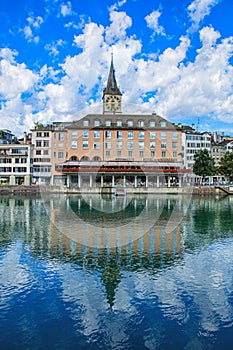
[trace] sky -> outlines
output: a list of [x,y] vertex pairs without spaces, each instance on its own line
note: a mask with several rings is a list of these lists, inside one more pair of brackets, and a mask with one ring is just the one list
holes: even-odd
[[122,113],[140,114],[156,113],[174,123],[194,124],[198,131],[212,131],[233,135],[233,29],[232,22],[233,0],[118,0],[113,1],[101,0],[0,0],[0,129],[6,128],[20,136],[34,126],[35,122],[49,124],[55,121],[70,121],[79,119],[89,113],[102,113],[102,98],[103,90],[106,85],[112,53],[117,81],[122,93]]

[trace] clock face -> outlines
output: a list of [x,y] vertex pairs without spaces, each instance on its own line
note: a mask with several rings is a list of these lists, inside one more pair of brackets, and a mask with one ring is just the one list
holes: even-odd
[[121,107],[121,101],[119,97],[117,96],[107,96],[106,99],[106,109],[109,111],[120,111]]

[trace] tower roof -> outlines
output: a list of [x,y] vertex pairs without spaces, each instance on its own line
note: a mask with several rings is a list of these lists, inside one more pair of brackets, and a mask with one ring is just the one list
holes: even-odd
[[113,61],[113,53],[111,56],[111,61],[109,73],[108,78],[107,85],[103,92],[104,96],[105,94],[116,95],[122,95],[119,88],[118,88],[115,76],[115,73]]

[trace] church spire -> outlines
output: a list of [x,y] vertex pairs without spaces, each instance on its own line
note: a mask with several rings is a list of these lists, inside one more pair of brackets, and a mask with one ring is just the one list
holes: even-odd
[[115,72],[113,61],[113,53],[111,53],[111,62],[110,67],[107,84],[106,88],[104,90],[104,94],[115,95],[122,95],[116,81]]
[[107,84],[104,90],[103,91],[103,113],[113,113],[113,114],[117,113],[121,113],[121,104],[122,94],[117,84],[116,80],[114,67],[113,60],[113,54],[111,54],[111,62],[110,67]]

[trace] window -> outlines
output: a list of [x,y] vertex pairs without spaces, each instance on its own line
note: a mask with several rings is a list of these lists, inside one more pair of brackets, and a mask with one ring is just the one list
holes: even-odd
[[144,131],[140,131],[138,134],[138,138],[140,139],[144,139]]
[[117,124],[116,122],[117,127],[122,127],[122,121],[121,120],[117,120]]
[[161,149],[166,149],[166,142],[161,142]]
[[144,152],[142,151],[139,152],[139,157],[144,157]]
[[83,125],[84,127],[88,127],[89,125],[89,120],[83,120]]
[[110,157],[110,151],[106,151],[106,157]]
[[49,132],[44,132],[44,137],[49,137]]
[[58,152],[58,159],[63,159],[64,155],[63,152]]
[[43,144],[44,147],[49,147],[49,141],[44,141]]
[[178,147],[178,143],[176,142],[172,142],[172,149],[177,149]]
[[106,150],[107,149],[111,149],[111,142],[106,142],[105,145]]
[[72,139],[75,138],[77,138],[78,134],[77,130],[72,130]]
[[160,121],[160,127],[166,127],[166,121]]
[[41,155],[41,150],[36,150],[36,155]]
[[19,162],[19,158],[15,158],[15,163],[18,164]]
[[72,142],[71,148],[73,149],[77,149],[77,142],[78,141],[74,140]]
[[161,139],[163,140],[167,138],[167,133],[165,132],[161,132]]
[[122,131],[117,131],[117,139],[122,139]]
[[144,149],[144,141],[139,141],[138,146],[139,149]]
[[149,123],[149,127],[152,127],[150,128],[155,127],[155,121],[154,120],[150,120]]
[[111,126],[111,120],[106,120],[105,124],[107,127]]
[[134,146],[132,141],[128,141],[128,149],[133,149],[133,145]]
[[172,132],[172,138],[173,140],[177,140],[178,138],[178,132]]
[[64,139],[64,133],[59,133],[58,136],[59,141],[63,141]]
[[100,126],[100,120],[96,119],[94,122],[94,125],[95,127]]
[[128,151],[128,157],[132,157],[133,156],[133,152],[132,151]]
[[111,139],[111,131],[107,131],[109,130],[105,131],[105,138],[107,139]]
[[133,127],[133,121],[132,120],[128,120],[128,127]]
[[44,155],[48,155],[49,154],[49,150],[44,150],[43,153]]
[[138,123],[139,128],[140,127],[144,127],[144,121],[143,120],[139,120]]
[[117,141],[116,144],[116,148],[118,149],[122,149],[122,141]]
[[94,137],[95,139],[99,139],[100,137],[100,131],[99,130],[95,130],[94,133]]
[[173,152],[173,157],[176,158],[177,158],[177,152]]
[[156,143],[153,141],[151,141],[150,144],[150,149],[155,149],[156,147]]
[[150,132],[150,139],[153,140],[156,138],[156,133],[154,132]]
[[42,145],[42,141],[36,141],[36,147],[41,147]]
[[117,157],[121,157],[122,152],[121,151],[117,151]]
[[94,145],[94,149],[100,149],[100,143],[99,142],[95,142]]
[[155,152],[153,151],[151,151],[150,154],[151,157],[155,157]]
[[166,151],[162,151],[162,156],[163,158],[166,157]]
[[88,130],[83,130],[83,134],[82,132],[83,135],[83,138],[88,138]]
[[83,141],[82,145],[83,149],[87,149],[88,147],[88,141]]
[[42,137],[42,132],[36,132],[36,137]]
[[128,139],[133,139],[134,137],[134,132],[132,131],[128,131]]

